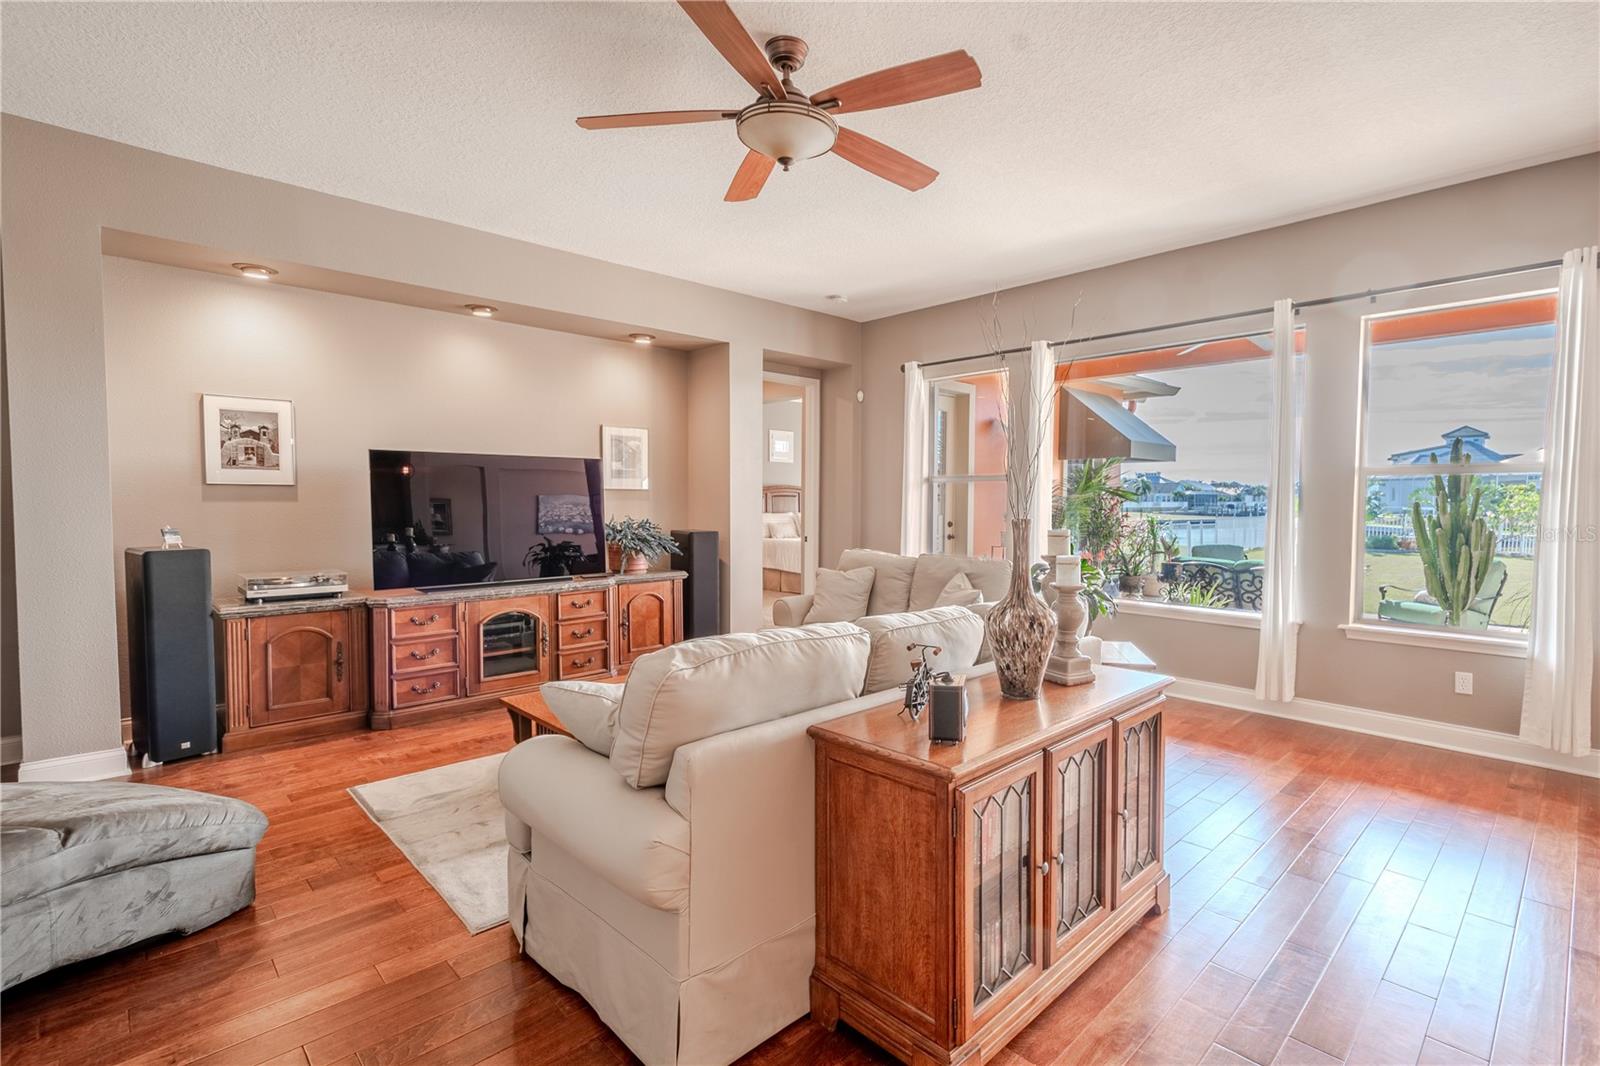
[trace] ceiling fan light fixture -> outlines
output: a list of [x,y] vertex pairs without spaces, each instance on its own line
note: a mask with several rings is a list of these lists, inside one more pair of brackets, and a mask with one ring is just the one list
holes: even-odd
[[736,121],[738,138],[749,148],[775,160],[786,169],[795,162],[823,155],[832,149],[838,135],[838,127],[833,118],[820,108],[792,100],[763,100],[741,111]]

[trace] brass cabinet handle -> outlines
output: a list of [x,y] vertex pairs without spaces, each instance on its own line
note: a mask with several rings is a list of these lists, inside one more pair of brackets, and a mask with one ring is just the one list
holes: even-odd
[[591,625],[580,632],[574,631],[573,636],[579,639],[586,638],[594,634],[594,630]]
[[413,693],[420,695],[429,693],[438,689],[442,683],[438,680],[433,680],[429,686],[423,686],[419,684],[414,684],[410,686]]
[[432,646],[426,654],[413,650],[409,652],[410,657],[416,660],[422,661],[433,658],[439,654],[440,649]]
[[541,657],[547,657],[549,653],[549,639],[548,628],[541,631],[540,642],[540,651]]
[[440,619],[440,615],[436,612],[429,615],[428,619],[420,619],[414,615],[410,616],[409,620],[411,624],[419,626],[431,625]]
[[341,681],[344,679],[345,666],[345,659],[344,642],[340,641],[336,642],[335,671],[336,680]]

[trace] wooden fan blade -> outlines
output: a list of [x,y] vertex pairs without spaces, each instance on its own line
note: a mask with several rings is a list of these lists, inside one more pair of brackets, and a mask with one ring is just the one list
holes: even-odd
[[779,99],[784,97],[780,78],[774,71],[765,55],[724,0],[679,0],[680,5],[714,47],[747,82],[761,94]]
[[579,117],[576,121],[579,126],[586,129],[607,129],[654,126],[704,122],[736,118],[738,111],[698,110],[694,111],[667,111]]
[[844,82],[811,96],[811,101],[819,107],[830,101],[837,101],[838,107],[829,109],[837,113],[847,113],[898,105],[981,87],[981,72],[972,57],[962,49],[941,55],[889,68]]
[[757,197],[762,189],[775,164],[773,159],[751,149],[740,165],[724,197],[725,201],[734,202],[751,200]]
[[912,191],[920,190],[933,182],[938,175],[937,171],[914,159],[867,136],[841,127],[832,152],[865,170]]

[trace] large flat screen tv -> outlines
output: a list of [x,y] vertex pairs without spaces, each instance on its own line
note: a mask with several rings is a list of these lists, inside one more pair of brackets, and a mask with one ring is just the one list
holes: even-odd
[[521,582],[606,572],[602,479],[599,459],[370,450],[369,454],[373,548],[374,588],[434,587],[496,582]]

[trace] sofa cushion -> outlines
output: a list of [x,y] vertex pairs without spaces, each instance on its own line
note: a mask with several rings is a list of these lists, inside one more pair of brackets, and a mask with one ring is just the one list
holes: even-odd
[[622,699],[611,764],[627,783],[640,789],[665,783],[677,747],[704,737],[847,699],[859,694],[871,643],[867,632],[849,622],[694,639],[640,657],[633,664]]
[[939,594],[933,606],[937,607],[948,606],[968,606],[981,602],[983,598],[982,591],[974,587],[964,573],[957,575],[950,580]]
[[907,604],[897,609],[919,611],[935,606],[940,594],[957,574],[963,574],[982,592],[984,601],[996,602],[1004,597],[1008,589],[1011,571],[1010,563],[1005,560],[966,556],[925,554],[916,558]]
[[918,560],[912,557],[867,549],[849,549],[841,554],[838,569],[847,570],[871,566],[875,572],[873,587],[866,614],[876,615],[903,612],[909,608],[913,574]]
[[887,691],[903,684],[910,678],[912,660],[920,657],[920,652],[907,651],[907,645],[913,643],[936,645],[942,649],[939,653],[928,652],[928,661],[936,671],[964,672],[977,663],[984,638],[985,623],[967,607],[945,606],[922,611],[863,618],[859,625],[871,634],[871,650],[862,691],[866,693]]
[[0,904],[8,905],[84,880],[121,870],[197,855],[254,848],[267,828],[267,817],[254,806],[237,799],[169,787],[123,782],[87,782],[83,783],[17,783],[3,785],[4,826],[0,836]]
[[600,755],[609,755],[613,745],[618,710],[625,684],[572,680],[548,682],[540,687],[540,694],[550,709],[573,736],[588,749]]
[[688,903],[690,824],[666,804],[661,788],[633,789],[620,779],[603,758],[567,736],[541,736],[522,742],[505,755],[499,770],[499,796],[509,816],[520,821],[636,900],[660,910],[681,911]]
[[868,605],[876,571],[869,566],[848,570],[818,569],[812,604],[805,618],[805,624],[829,622],[853,622],[868,613]]

